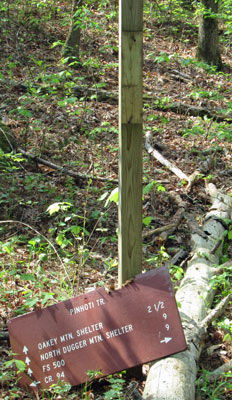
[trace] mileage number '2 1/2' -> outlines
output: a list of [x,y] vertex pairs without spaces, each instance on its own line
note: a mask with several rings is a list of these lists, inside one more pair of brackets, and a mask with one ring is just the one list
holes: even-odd
[[[152,313],[153,311],[153,309],[157,312],[161,311],[165,309],[165,305],[163,301],[159,301],[158,303],[154,304],[152,305],[154,306],[147,306],[147,311],[148,313]],[[164,320],[167,320],[168,317],[166,313],[164,311],[162,315],[162,316]],[[166,324],[165,327],[167,330],[168,331],[170,327],[169,328],[169,324]]]

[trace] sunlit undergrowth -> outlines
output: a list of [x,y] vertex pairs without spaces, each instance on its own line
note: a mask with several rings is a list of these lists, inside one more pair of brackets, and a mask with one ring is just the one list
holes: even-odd
[[[60,170],[33,160],[10,148],[0,151],[0,268],[1,316],[0,331],[5,329],[9,318],[29,312],[113,282],[117,285],[117,241],[118,117],[117,102],[97,101],[97,94],[104,90],[117,96],[118,84],[118,1],[85,0],[82,11],[80,60],[61,58],[61,49],[66,37],[70,20],[71,2],[14,0],[0,2],[1,55],[0,70],[1,121],[12,133],[20,149],[60,166]],[[204,179],[210,180],[227,193],[231,193],[231,89],[231,3],[225,0],[221,9],[220,29],[224,30],[220,37],[225,68],[219,74],[214,67],[195,61],[197,34],[196,2],[175,1],[144,1],[144,131],[150,130],[154,136],[154,146],[189,175],[210,155],[214,155],[212,170],[189,193],[185,192],[186,183],[180,181],[144,150],[143,232],[148,233],[170,223],[177,209],[168,193],[173,191],[180,194],[199,223],[210,205],[204,194]],[[189,230],[182,221],[174,234],[163,244],[161,236],[152,235],[143,240],[143,271],[165,264],[181,248],[189,249]],[[68,385],[59,384],[40,398],[80,398],[86,400],[99,393],[106,399],[124,399],[127,383],[124,374],[114,378],[110,377],[93,390],[90,386],[72,391]],[[25,394],[19,387],[13,358],[6,343],[1,342],[2,359],[0,375],[4,399],[35,397]],[[210,383],[207,370],[211,370],[211,358],[205,354],[201,362],[202,373],[198,381],[201,398],[230,399],[229,375],[224,375],[219,383]],[[215,369],[230,353],[231,329],[230,310],[211,326],[209,346],[220,344],[225,354],[218,352],[212,362]],[[170,112],[165,107],[175,102],[180,102],[212,110],[226,117],[224,122],[217,122],[210,117],[202,117]],[[217,301],[230,290],[231,274],[228,270],[218,283]],[[176,290],[185,272],[185,265],[172,265],[169,270]],[[227,258],[231,258],[230,237],[228,237]],[[0,147],[4,133],[3,125],[0,125]],[[86,178],[68,176],[70,170]],[[82,88],[91,88],[92,92],[88,96]],[[157,105],[164,107],[163,111],[155,109]]]

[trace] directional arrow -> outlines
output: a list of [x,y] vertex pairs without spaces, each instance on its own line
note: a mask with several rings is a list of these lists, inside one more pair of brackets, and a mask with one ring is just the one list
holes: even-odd
[[30,364],[31,360],[30,361],[29,357],[26,357],[25,363],[28,365]]
[[164,339],[159,342],[162,343],[167,343],[173,339],[169,337],[165,337]]
[[33,372],[30,368],[28,368],[27,373],[29,376],[32,376]]
[[23,352],[23,353],[27,354],[28,352],[28,348],[25,346],[24,345]]
[[30,386],[32,387],[36,387],[40,382],[41,381],[35,381],[31,383]]

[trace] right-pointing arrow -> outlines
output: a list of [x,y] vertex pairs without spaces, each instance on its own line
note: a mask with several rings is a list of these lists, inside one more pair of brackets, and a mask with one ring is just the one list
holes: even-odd
[[173,339],[169,337],[165,337],[164,339],[159,342],[162,343],[167,343]]

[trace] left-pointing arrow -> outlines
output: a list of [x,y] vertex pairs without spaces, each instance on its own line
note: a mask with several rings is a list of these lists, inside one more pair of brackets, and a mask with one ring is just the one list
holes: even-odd
[[24,345],[23,352],[23,353],[27,354],[28,352],[28,348],[25,346]]
[[27,358],[26,356],[25,362],[28,366],[29,365],[31,361],[28,356]]
[[36,387],[40,382],[41,381],[35,381],[31,383],[30,386],[32,387]]

